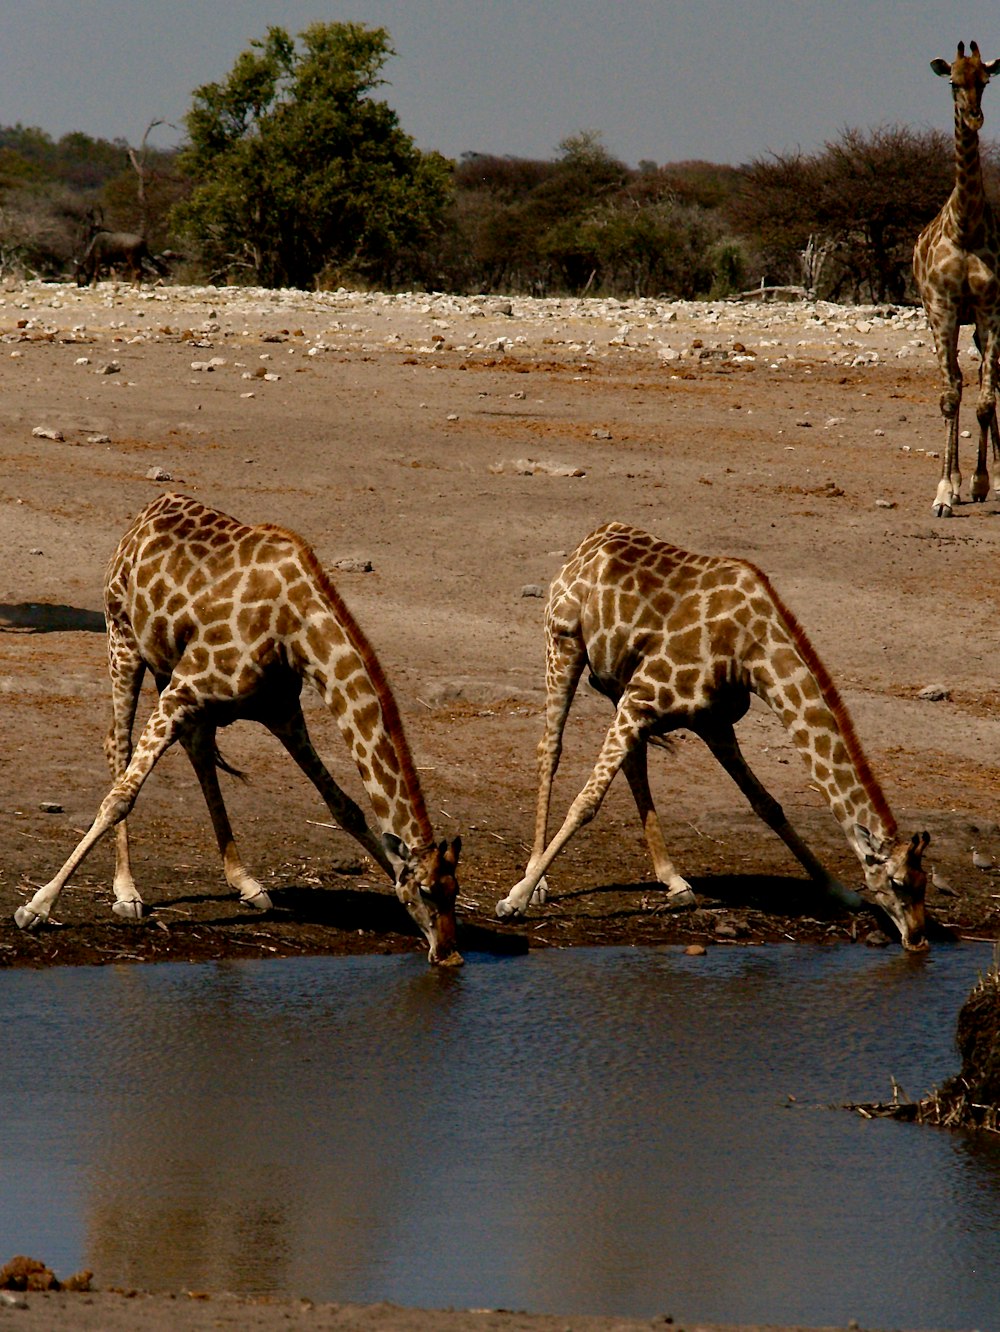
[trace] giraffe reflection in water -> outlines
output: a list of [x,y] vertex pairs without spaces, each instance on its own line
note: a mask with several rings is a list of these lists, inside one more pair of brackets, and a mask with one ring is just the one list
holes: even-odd
[[[239,719],[256,720],[272,732],[320,792],[335,821],[355,838],[394,881],[397,895],[427,939],[431,963],[460,964],[455,928],[456,870],[461,840],[436,843],[396,703],[375,652],[304,539],[273,524],[249,527],[186,496],[166,493],[147,505],[123,536],[107,572],[104,591],[114,718],[104,747],[115,780],[94,821],[58,874],[14,913],[18,926],[32,930],[45,921],[70,875],[106,831],[116,828],[115,913],[128,921],[141,918],[143,904],[131,874],[126,818],[155,763],[176,740],[186,749],[205,795],[229,884],[250,907],[270,908],[269,895],[242,865],[220,789],[216,728]],[[375,835],[358,805],[337,785],[310,741],[299,696],[306,679],[319,690],[348,744],[383,834]],[[133,753],[131,734],[145,670],[154,677],[160,695]]]
[[[594,817],[615,774],[623,768],[634,797],[657,878],[667,887],[667,906],[693,906],[694,895],[669,858],[647,780],[647,746],[684,727],[699,735],[746,796],[755,812],[776,832],[817,882],[844,903],[857,907],[863,899],[840,884],[813,855],[744,760],[733,729],[757,693],[782,720],[863,868],[866,889],[893,920],[906,950],[926,950],[922,855],[930,839],[926,832],[903,839],[832,680],[799,624],[759,568],[740,559],[692,554],[634,528],[613,522],[597,529],[580,544],[551,585],[546,614],[546,721],[538,751],[539,783],[534,842],[525,875],[496,906],[499,917],[522,914],[533,897],[544,901],[544,876],[555,857],[578,829]],[[552,840],[547,840],[549,807],[565,724],[578,682],[587,667],[594,687],[612,701],[616,711],[593,771]]]

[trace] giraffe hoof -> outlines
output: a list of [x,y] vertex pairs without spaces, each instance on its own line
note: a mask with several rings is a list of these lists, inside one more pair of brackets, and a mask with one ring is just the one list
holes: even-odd
[[135,922],[142,919],[143,909],[143,904],[140,899],[116,901],[112,908],[114,914],[123,920]]
[[16,909],[14,916],[15,923],[21,930],[34,931],[43,923],[45,918],[25,905]]
[[688,885],[684,887],[670,890],[666,894],[663,906],[668,910],[677,910],[696,906],[696,899],[694,893]]
[[501,919],[508,919],[515,918],[522,914],[518,907],[511,903],[507,897],[498,901],[496,905],[495,912],[496,916]]
[[934,503],[933,508],[936,517],[941,518],[951,518],[953,515],[953,510],[951,504],[938,503]]
[[269,895],[265,890],[259,889],[257,892],[249,896],[241,897],[241,903],[258,911],[266,911],[271,909],[273,904]]

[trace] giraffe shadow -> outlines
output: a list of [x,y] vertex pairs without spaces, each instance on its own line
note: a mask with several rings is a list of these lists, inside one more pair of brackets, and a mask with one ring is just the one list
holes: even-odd
[[[732,909],[752,909],[779,916],[833,919],[847,914],[846,908],[830,898],[809,880],[794,877],[756,874],[726,875],[692,876],[688,881],[696,895],[698,907],[723,906]],[[624,901],[619,911],[609,912],[602,908],[600,916],[626,916],[646,914],[650,897],[666,890],[659,881],[617,882],[551,894],[552,902],[579,900],[594,896],[620,894],[636,901]],[[640,905],[639,898],[646,898],[647,906]]]
[[[710,876],[693,876],[688,880],[696,896],[698,908],[722,907],[732,910],[754,910],[775,918],[796,921],[835,922],[851,918],[852,911],[809,880],[792,876],[752,874],[726,874]],[[553,903],[602,894],[623,894],[636,898],[616,911],[595,913],[595,919],[625,918],[648,915],[650,894],[665,891],[659,882],[644,881],[635,883],[615,883],[552,895],[550,899]],[[926,935],[933,942],[956,941],[959,931],[938,921],[928,908],[926,915]],[[886,912],[877,903],[865,901],[863,910],[873,916],[879,928],[890,938],[898,938],[898,929]]]
[[[393,893],[350,888],[303,887],[295,885],[270,891],[275,910],[286,912],[298,922],[354,932],[358,930],[380,934],[402,934],[420,938],[420,931]],[[527,943],[525,939],[463,920],[460,914],[457,920],[457,939],[459,950],[508,954],[527,952]]]
[[55,632],[80,631],[104,634],[106,630],[104,613],[60,604],[26,602],[11,604],[0,604],[0,632]]
[[[200,906],[213,902],[220,910],[210,919],[201,915],[182,926],[172,921],[171,929],[242,925],[251,920],[262,924],[284,922],[322,927],[350,933],[362,932],[382,936],[400,935],[421,938],[420,931],[393,893],[352,888],[292,885],[282,888],[267,888],[273,904],[270,912],[260,913],[232,899],[220,898],[215,893],[191,894],[170,899],[170,907]],[[527,941],[520,936],[506,934],[462,919],[460,914],[457,921],[457,940],[459,951],[518,955],[527,951]]]

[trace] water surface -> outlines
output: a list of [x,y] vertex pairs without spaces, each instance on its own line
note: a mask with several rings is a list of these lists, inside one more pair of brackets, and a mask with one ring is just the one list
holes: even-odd
[[287,1293],[343,1301],[389,1300],[419,1306],[499,1306],[568,1313],[672,1314],[676,1319],[953,1328],[997,1327],[1000,1304],[1000,1143],[913,1126],[861,1119],[829,1105],[889,1096],[891,1074],[915,1097],[958,1069],[952,1040],[958,1008],[990,956],[985,946],[940,947],[927,956],[794,946],[714,949],[696,959],[677,949],[578,949],[497,960],[474,955],[460,972],[434,972],[417,956],[0,972],[4,1021],[0,1037],[0,1257],[28,1252],[64,1273],[89,1265],[100,1285]]

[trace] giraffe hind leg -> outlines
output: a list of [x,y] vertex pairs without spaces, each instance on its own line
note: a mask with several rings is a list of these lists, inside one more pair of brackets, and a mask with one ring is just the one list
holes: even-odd
[[[142,684],[146,669],[128,623],[117,620],[108,613],[108,662],[112,696],[112,721],[104,743],[104,750],[113,781],[117,781],[124,775],[132,756],[132,731]],[[142,914],[143,904],[131,873],[128,819],[122,819],[115,826],[114,913],[125,919],[140,919]]]
[[206,723],[193,728],[182,740],[204,795],[222,859],[224,875],[229,886],[238,892],[243,903],[261,911],[270,909],[272,905],[269,895],[258,881],[246,871],[239,854],[219,783],[218,770],[219,763],[215,741],[215,729]]
[[551,609],[547,616],[546,643],[546,705],[544,730],[537,751],[538,787],[533,843],[524,877],[496,907],[498,917],[521,914],[530,903],[542,904],[547,900],[548,890],[544,872],[535,872],[545,853],[552,787],[561,756],[563,734],[566,722],[587,658],[575,608],[568,608],[565,620],[556,625]]
[[690,884],[678,872],[669,857],[648,783],[647,746],[643,741],[628,753],[622,765],[636,804],[645,839],[658,881],[667,887],[666,906],[672,909],[695,906],[695,897]]

